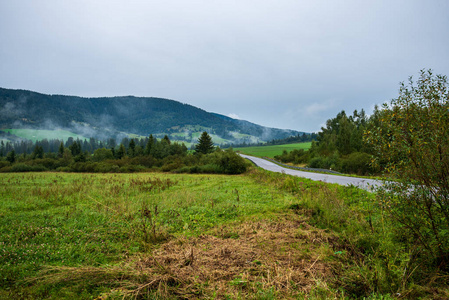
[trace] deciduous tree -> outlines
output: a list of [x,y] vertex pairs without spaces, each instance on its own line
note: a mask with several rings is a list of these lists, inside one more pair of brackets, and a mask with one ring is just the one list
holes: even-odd
[[377,164],[384,164],[385,169],[389,176],[398,179],[398,182],[386,183],[384,189],[380,192],[382,206],[399,224],[401,239],[408,239],[412,257],[430,258],[433,263],[437,263],[442,268],[449,268],[449,97],[447,77],[433,74],[431,70],[423,70],[416,85],[410,77],[409,85],[401,84],[398,98],[392,100],[390,104],[385,104],[378,114],[377,126],[373,126],[366,134],[366,139],[373,148]]

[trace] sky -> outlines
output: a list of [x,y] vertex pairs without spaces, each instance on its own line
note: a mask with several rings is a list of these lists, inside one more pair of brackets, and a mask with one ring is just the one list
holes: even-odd
[[0,0],[0,87],[36,91],[42,93],[92,97],[129,95],[172,99],[213,112],[271,127],[311,132],[319,131],[326,121],[342,110],[348,113],[362,109],[370,113],[375,105],[390,101],[398,95],[399,83],[408,81],[409,76],[417,78],[421,69],[431,69],[437,74],[449,75],[449,0],[416,1],[412,0],[341,1],[307,0],[229,0],[225,1],[211,0],[118,1],[114,0]]

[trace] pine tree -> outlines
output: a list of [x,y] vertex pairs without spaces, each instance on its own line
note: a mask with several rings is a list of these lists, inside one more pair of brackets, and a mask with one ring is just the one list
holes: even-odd
[[126,149],[123,144],[124,143],[121,143],[118,150],[114,153],[116,153],[116,158],[118,159],[122,159],[126,154]]
[[163,138],[163,139],[169,146],[171,143],[171,142],[168,136],[166,134]]
[[148,141],[145,148],[145,155],[149,155],[150,154],[153,147],[155,143],[154,136],[153,138],[152,133],[149,137]]
[[134,139],[131,139],[129,143],[128,151],[128,155],[131,157],[134,157],[135,155],[135,149],[136,145]]
[[61,158],[63,157],[64,153],[64,146],[63,142],[61,142],[58,150],[58,157]]
[[12,150],[7,154],[6,159],[6,160],[10,162],[11,164],[15,162],[16,158],[16,155],[14,149]]
[[198,140],[198,144],[196,145],[195,146],[195,152],[198,153],[206,154],[211,153],[215,150],[215,148],[213,144],[212,139],[208,133],[207,132],[203,132],[201,136]]
[[33,152],[33,158],[36,159],[34,158],[42,159],[44,155],[44,151],[43,147],[38,145],[37,143]]

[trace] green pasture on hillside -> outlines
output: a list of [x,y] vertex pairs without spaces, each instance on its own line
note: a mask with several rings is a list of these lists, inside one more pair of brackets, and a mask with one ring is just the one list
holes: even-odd
[[244,154],[256,156],[261,157],[267,157],[274,158],[274,156],[279,155],[285,150],[289,152],[295,149],[302,149],[306,150],[310,149],[312,142],[306,142],[304,143],[285,144],[281,145],[264,146],[248,147],[234,148],[234,150],[239,151]]
[[38,140],[49,139],[47,140],[53,139],[66,140],[70,137],[77,139],[83,140],[87,139],[86,137],[79,135],[69,131],[59,129],[55,130],[47,130],[25,129],[3,129],[3,131],[8,132],[19,137],[30,140],[34,142]]

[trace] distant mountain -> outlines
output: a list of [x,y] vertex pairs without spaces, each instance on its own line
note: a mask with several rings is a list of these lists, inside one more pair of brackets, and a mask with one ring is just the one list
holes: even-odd
[[136,97],[132,96],[114,97],[86,98],[74,96],[54,95],[48,95],[25,90],[16,90],[0,88],[0,129],[13,128],[54,129],[61,128],[77,133],[98,138],[106,138],[132,134],[144,136],[153,135],[168,135],[173,139],[192,141],[197,139],[198,132],[207,131],[212,134],[216,143],[268,141],[274,139],[279,139],[294,135],[302,134],[302,132],[265,127],[242,120],[233,119],[219,114],[207,112],[199,108],[172,100],[149,97]]

